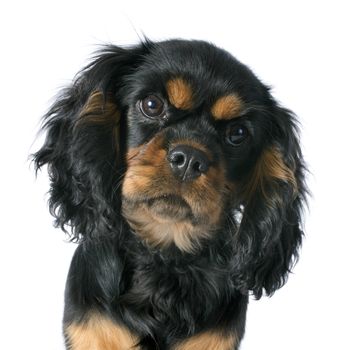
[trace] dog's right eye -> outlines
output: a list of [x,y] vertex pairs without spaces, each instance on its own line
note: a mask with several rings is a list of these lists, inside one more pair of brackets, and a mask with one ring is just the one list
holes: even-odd
[[140,109],[141,111],[146,117],[154,119],[155,118],[160,118],[164,116],[165,114],[165,109],[164,102],[158,97],[154,95],[150,95],[140,101]]
[[232,124],[234,125],[229,125],[229,126],[226,130],[226,142],[230,145],[234,147],[238,147],[242,145],[249,137],[250,136],[247,127],[240,125]]

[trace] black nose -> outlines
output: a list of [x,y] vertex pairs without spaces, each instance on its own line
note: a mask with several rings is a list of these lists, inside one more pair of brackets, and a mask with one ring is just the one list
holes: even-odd
[[174,175],[183,181],[187,181],[192,180],[207,172],[209,168],[210,164],[209,160],[206,154],[202,151],[187,145],[179,145],[172,149],[169,153],[167,158],[169,162]]

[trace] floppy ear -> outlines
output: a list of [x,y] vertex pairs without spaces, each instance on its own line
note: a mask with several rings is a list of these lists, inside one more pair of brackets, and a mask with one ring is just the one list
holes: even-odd
[[67,226],[71,227],[71,240],[78,240],[83,237],[90,237],[110,232],[119,214],[118,179],[121,175],[121,153],[123,137],[119,134],[123,131],[123,112],[119,107],[119,101],[122,94],[123,78],[128,74],[139,64],[146,50],[146,45],[141,45],[130,49],[125,49],[114,46],[108,46],[101,50],[90,64],[80,72],[70,87],[63,90],[44,118],[43,130],[47,132],[44,145],[34,156],[36,170],[47,164],[51,183],[49,204],[51,213],[55,218],[55,224],[67,232]]
[[244,196],[244,210],[237,238],[238,251],[236,264],[239,272],[237,279],[243,290],[251,290],[256,298],[260,298],[264,290],[269,296],[285,283],[291,268],[298,258],[298,250],[303,236],[302,227],[302,211],[305,198],[307,192],[304,179],[305,168],[299,143],[297,126],[293,114],[287,110],[276,106],[273,115],[273,124],[270,131],[274,138],[270,145],[262,151],[246,184]]

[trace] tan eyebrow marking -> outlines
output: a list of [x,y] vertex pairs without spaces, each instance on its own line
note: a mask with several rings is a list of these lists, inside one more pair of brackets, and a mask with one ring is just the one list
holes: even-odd
[[166,85],[166,88],[169,100],[170,103],[177,108],[183,110],[187,110],[192,108],[193,104],[193,92],[191,87],[189,83],[182,78],[179,77],[169,80]]
[[237,117],[242,110],[243,108],[243,103],[241,99],[238,95],[234,94],[230,94],[230,95],[223,96],[217,99],[213,105],[212,104],[211,112],[214,118],[218,120],[228,120]]

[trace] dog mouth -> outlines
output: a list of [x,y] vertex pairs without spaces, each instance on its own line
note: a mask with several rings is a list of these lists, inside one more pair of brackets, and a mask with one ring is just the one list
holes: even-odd
[[191,208],[189,204],[181,196],[172,194],[164,194],[159,196],[145,199],[137,201],[132,204],[128,201],[128,206],[138,207],[142,207],[148,210],[151,215],[157,219],[163,221],[181,222],[182,221],[193,221],[194,216]]
[[150,199],[146,202],[151,212],[158,217],[163,218],[170,218],[174,221],[190,220],[192,216],[192,211],[189,205],[182,197],[175,195],[170,194],[166,194],[161,196]]
[[208,221],[209,216],[204,214],[200,211],[196,212],[193,204],[188,202],[185,197],[175,194],[159,194],[159,195],[146,198],[132,198],[125,196],[123,197],[122,208],[123,215],[133,232],[149,245],[161,249],[168,247],[174,244],[181,250],[185,252],[192,252],[198,244],[200,238],[208,236],[212,230],[213,226]]
[[150,186],[147,192],[143,191],[133,193],[133,196],[129,196],[124,193],[122,200],[122,211],[123,215],[133,232],[138,236],[148,245],[161,249],[169,247],[173,244],[182,251],[187,252],[192,252],[200,246],[200,240],[211,237],[217,229],[222,217],[222,201],[215,200],[208,200],[204,193],[191,193],[189,190],[184,193],[169,193],[159,191],[159,187],[153,188]]

